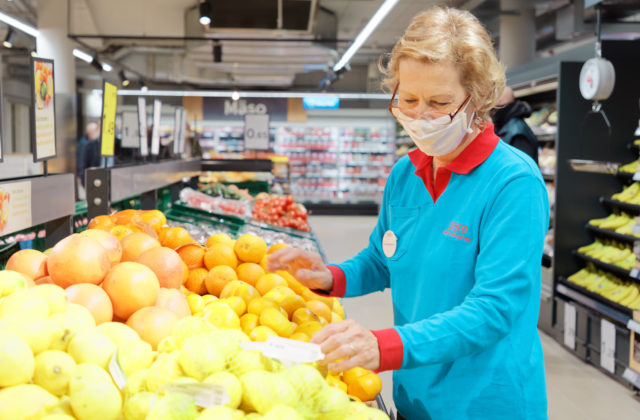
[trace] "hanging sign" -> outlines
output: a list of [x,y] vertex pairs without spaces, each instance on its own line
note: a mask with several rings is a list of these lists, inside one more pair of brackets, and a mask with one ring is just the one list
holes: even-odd
[[245,150],[269,150],[269,115],[263,114],[245,114],[244,145]]
[[181,122],[182,126],[180,140],[180,144],[179,148],[180,154],[183,154],[185,149],[185,145],[187,133],[187,123],[188,113],[186,109],[182,107],[182,115]]
[[203,119],[208,120],[227,121],[231,120],[242,121],[247,114],[266,114],[270,116],[271,121],[287,121],[287,98],[250,98],[235,100],[228,98],[203,98]]
[[117,87],[114,85],[105,81],[103,87],[102,119],[101,124],[101,135],[100,139],[101,143],[101,156],[114,156],[115,148],[115,125],[117,102]]
[[174,121],[173,144],[173,154],[177,156],[180,152],[180,142],[182,126],[182,109],[179,107],[175,109],[174,116],[175,114]]
[[153,121],[151,141],[151,154],[155,156],[159,155],[160,147],[160,123],[162,103],[159,99],[155,99],[153,106]]
[[122,112],[122,148],[138,148],[140,145],[140,139],[138,119],[138,115],[134,112]]
[[41,161],[56,157],[55,99],[54,90],[54,60],[31,57],[31,67],[32,75],[31,80],[32,90],[31,117],[32,125],[32,149],[34,156],[34,161]]
[[147,121],[146,106],[146,99],[143,97],[138,97],[138,118],[139,132],[140,152],[141,156],[149,156],[148,141]]

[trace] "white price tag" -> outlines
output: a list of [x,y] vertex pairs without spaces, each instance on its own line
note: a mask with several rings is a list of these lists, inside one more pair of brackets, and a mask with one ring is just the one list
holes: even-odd
[[623,374],[623,378],[624,378],[628,381],[633,384],[637,387],[640,387],[640,374],[632,369],[630,368],[626,368]]
[[196,405],[200,407],[205,408],[227,404],[232,400],[223,386],[202,382],[200,383],[168,383],[161,388],[168,392],[173,392],[185,394],[193,397]]
[[615,373],[615,355],[616,333],[615,325],[605,319],[601,319],[601,329],[600,366],[611,373]]
[[122,148],[139,148],[140,142],[138,115],[134,112],[122,112]]
[[118,388],[122,390],[125,386],[127,382],[127,378],[125,374],[122,370],[117,360],[117,351],[114,351],[109,364],[109,371],[112,377]]
[[182,122],[182,118],[183,114],[181,108],[176,108],[174,113],[175,117],[174,123],[173,142],[173,154],[177,156],[180,152],[180,147],[181,131],[183,126]]
[[633,331],[638,334],[640,334],[640,322],[638,322],[632,319],[629,319],[627,326],[628,329]]
[[634,182],[635,181],[640,181],[640,171],[636,172],[635,172],[632,178]]
[[155,99],[153,105],[153,122],[151,142],[151,154],[155,156],[159,155],[160,149],[160,123],[161,115],[162,103],[159,99]]
[[630,272],[629,276],[636,279],[640,279],[639,277],[640,275],[640,270],[636,268],[633,268]]
[[264,356],[278,359],[282,361],[287,361],[299,363],[312,363],[325,358],[319,345],[278,337],[269,337],[266,342],[245,342],[240,344],[243,349],[248,350],[257,350],[262,352]]
[[575,351],[576,325],[576,310],[575,306],[565,302],[564,309],[564,345]]
[[245,149],[262,150],[269,150],[269,114],[246,114],[245,117],[244,144]]
[[142,97],[138,97],[138,119],[140,143],[140,152],[141,156],[148,156],[149,152],[148,147],[148,136],[147,125],[146,102],[146,98]]

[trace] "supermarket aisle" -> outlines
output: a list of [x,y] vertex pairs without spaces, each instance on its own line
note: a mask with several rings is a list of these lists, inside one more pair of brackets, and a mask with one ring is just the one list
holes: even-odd
[[[550,420],[583,418],[593,420],[608,420],[613,416],[618,419],[640,419],[640,400],[634,398],[631,391],[588,364],[584,363],[564,349],[550,337],[542,334],[542,343],[545,355],[549,408],[549,416]],[[330,262],[338,263],[354,255],[367,245],[369,235],[376,222],[376,217],[366,217],[312,216],[310,222]],[[344,299],[344,306],[347,314],[368,328],[377,329],[392,326],[392,312],[389,291],[352,299]],[[382,393],[385,403],[392,406],[392,378],[388,371],[381,375],[384,384]]]

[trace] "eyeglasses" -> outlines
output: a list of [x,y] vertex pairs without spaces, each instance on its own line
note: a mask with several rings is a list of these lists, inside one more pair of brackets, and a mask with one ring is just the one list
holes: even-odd
[[[436,125],[447,125],[451,123],[456,115],[466,106],[471,98],[469,94],[466,98],[453,114],[449,113],[429,110],[416,117],[415,119],[425,119]],[[405,111],[404,112],[399,104],[398,98],[396,97],[399,85],[397,83],[388,107],[390,113],[398,119],[405,119],[412,117]]]

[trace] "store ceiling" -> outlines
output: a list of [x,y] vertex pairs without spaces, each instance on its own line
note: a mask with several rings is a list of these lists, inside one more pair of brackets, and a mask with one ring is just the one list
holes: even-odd
[[[213,11],[211,29],[206,29],[198,23],[198,0],[54,0],[69,4],[69,33],[87,52],[98,53],[99,60],[109,62],[118,70],[124,69],[130,78],[163,87],[179,84],[194,87],[221,88],[307,89],[315,88],[384,0],[232,0],[209,0]],[[444,4],[470,10],[480,18],[495,38],[499,41],[500,0],[400,0],[351,61],[352,70],[339,82],[341,90],[376,90],[377,86],[370,81],[379,76],[375,65],[382,54],[389,52],[413,16],[433,4]],[[535,4],[539,30],[539,48],[558,43],[554,36],[555,12],[570,5],[573,0],[531,0]],[[0,11],[32,24],[37,24],[37,2],[53,0],[15,0],[0,2]],[[103,77],[117,77],[115,72],[100,75],[93,67],[78,61],[78,78],[99,80]],[[638,0],[606,0],[607,5],[619,5],[623,9]],[[283,9],[282,29],[278,29],[277,12],[279,1]],[[23,34],[25,45],[29,40]]]

